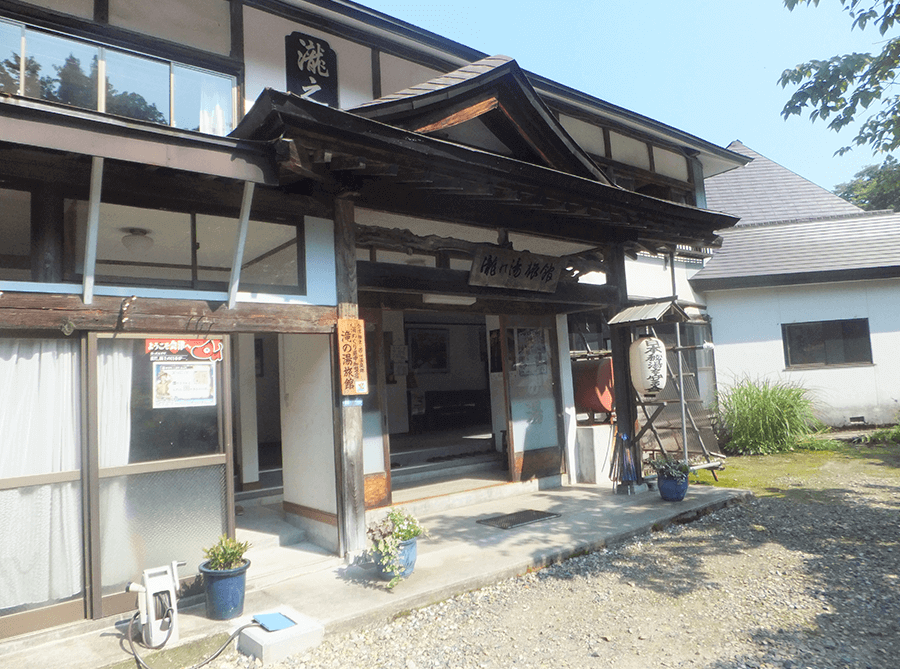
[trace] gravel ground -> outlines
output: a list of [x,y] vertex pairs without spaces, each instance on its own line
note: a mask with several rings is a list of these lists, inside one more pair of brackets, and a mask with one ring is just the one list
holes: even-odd
[[[586,555],[412,612],[385,625],[326,640],[319,648],[276,664],[277,669],[471,667],[475,668],[586,667],[629,669],[653,667],[681,667],[778,669],[873,668],[900,668],[900,494],[897,478],[846,480],[833,471],[833,484],[787,497],[763,497],[719,511],[687,525],[672,526],[622,545]],[[230,649],[209,666],[218,669],[234,669],[258,665]]]

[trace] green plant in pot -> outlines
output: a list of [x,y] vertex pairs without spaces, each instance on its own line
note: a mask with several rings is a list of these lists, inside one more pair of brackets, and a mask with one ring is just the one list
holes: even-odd
[[381,521],[368,525],[367,534],[373,546],[368,552],[375,564],[380,578],[388,581],[387,587],[392,588],[402,579],[407,577],[413,572],[417,555],[417,539],[421,536],[427,536],[427,532],[415,517],[401,508],[392,508]]
[[658,458],[651,461],[650,465],[657,472],[657,485],[662,499],[669,501],[682,501],[685,495],[688,487],[688,476],[690,472],[690,463],[682,459],[674,459]]
[[241,615],[243,611],[244,596],[246,584],[246,574],[251,562],[243,556],[251,546],[249,542],[240,542],[233,538],[223,534],[213,546],[202,549],[207,560],[199,566],[205,584],[207,617],[217,620],[227,620]]

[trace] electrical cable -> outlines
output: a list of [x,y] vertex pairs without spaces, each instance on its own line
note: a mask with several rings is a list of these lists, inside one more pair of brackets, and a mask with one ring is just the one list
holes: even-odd
[[[262,627],[259,623],[253,622],[240,627],[227,639],[223,645],[210,656],[201,662],[194,665],[187,669],[199,669],[208,664],[218,657],[237,636],[244,630],[251,627]],[[138,653],[133,640],[133,622],[140,617],[140,611],[137,611],[129,621],[128,632],[128,639],[131,651],[139,669],[154,669],[145,663]],[[170,607],[166,612],[164,617],[169,617],[170,627],[166,638],[160,645],[153,647],[147,647],[153,649],[159,649],[163,647],[171,635],[172,627],[172,623],[171,616],[174,611]]]

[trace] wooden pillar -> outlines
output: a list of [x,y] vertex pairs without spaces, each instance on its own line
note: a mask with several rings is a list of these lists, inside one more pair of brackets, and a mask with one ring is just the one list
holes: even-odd
[[[344,397],[341,392],[339,373],[335,368],[336,380],[334,384],[337,404],[336,413],[339,427],[335,445],[337,490],[338,496],[339,552],[343,555],[365,549],[365,511],[362,410],[361,402],[354,397]],[[337,305],[337,318],[358,318],[358,289],[356,268],[354,203],[349,199],[336,198],[334,204],[334,223]]]
[[[614,385],[616,408],[617,436],[617,446],[620,439],[624,442],[623,447],[632,449],[638,484],[642,481],[640,462],[640,455],[633,441],[635,423],[637,419],[637,407],[631,384],[629,349],[631,342],[631,327],[627,326],[611,327],[611,342],[612,362],[616,381]],[[625,256],[623,247],[618,244],[611,247],[608,280],[617,287],[617,297],[616,312],[624,308],[628,302],[625,268]]]
[[59,283],[63,281],[64,200],[63,196],[55,184],[43,184],[31,191],[31,269],[33,281],[47,283]]

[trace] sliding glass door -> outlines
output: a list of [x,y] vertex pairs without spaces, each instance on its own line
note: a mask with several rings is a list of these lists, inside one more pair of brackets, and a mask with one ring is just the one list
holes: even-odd
[[0,615],[5,621],[0,626],[0,638],[27,631],[39,619],[57,623],[83,617],[85,596],[82,521],[82,485],[81,340],[42,338],[0,338],[0,566]]
[[221,337],[192,338],[155,335],[89,335],[83,339],[22,336],[0,338],[0,566],[0,638],[87,617],[96,618],[134,609],[135,596],[123,593],[126,582],[140,580],[143,570],[185,560],[182,576],[196,574],[203,557],[202,549],[233,528],[231,475],[231,431],[228,339]]
[[227,343],[223,338],[194,339],[152,336],[110,338],[101,336],[90,338],[89,355],[96,357],[98,501],[96,507],[98,520],[100,583],[104,616],[130,608],[134,602],[121,594],[127,581],[138,579],[144,569],[165,565],[175,560],[187,562],[182,574],[196,573],[203,558],[202,550],[228,529],[229,470],[226,449],[230,434],[226,429]]

